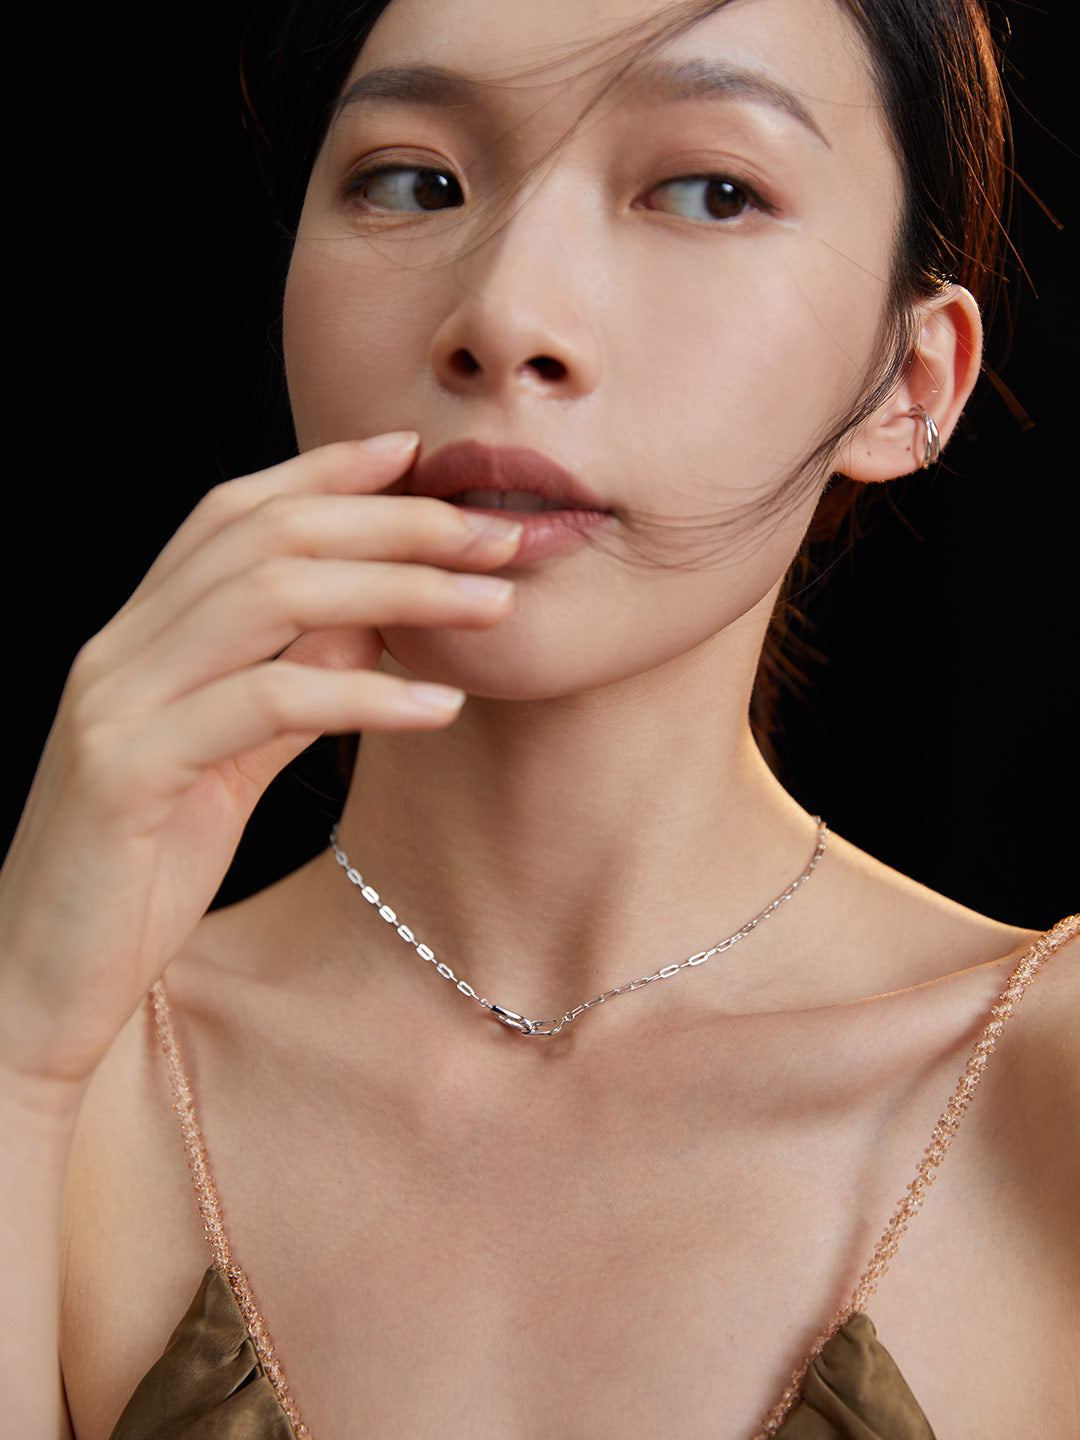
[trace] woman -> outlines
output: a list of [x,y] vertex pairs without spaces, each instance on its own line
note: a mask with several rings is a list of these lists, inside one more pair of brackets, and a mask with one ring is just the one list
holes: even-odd
[[[831,473],[870,485],[932,463],[953,430],[980,369],[979,289],[990,270],[999,116],[975,7],[853,11],[830,0],[502,6],[496,33],[480,0],[392,0],[365,37],[301,6],[283,52],[319,56],[335,104],[313,155],[285,293],[283,341],[300,457],[215,490],[177,534],[128,605],[80,654],[3,880],[3,1059],[13,1363],[9,1391],[20,1435],[63,1433],[57,1342],[73,1434],[444,1435],[1015,1435],[1039,1412],[1050,1434],[1076,1427],[1067,1381],[1075,1307],[1060,1260],[1076,1169],[1076,922],[1043,939],[937,897],[829,834],[781,789],[753,743],[746,717],[770,615]],[[333,850],[249,901],[203,917],[259,792],[315,734],[365,732]],[[978,1083],[982,1086],[927,1213],[906,1229]],[[1034,988],[993,1056],[1007,1013],[990,1010],[1011,979]],[[943,154],[919,129],[928,111],[945,111],[954,148]],[[905,1212],[895,1202],[953,1092]],[[912,108],[904,64],[944,103]],[[311,75],[299,95],[279,91],[287,118],[318,93]],[[955,1076],[990,1022],[961,1092]]]

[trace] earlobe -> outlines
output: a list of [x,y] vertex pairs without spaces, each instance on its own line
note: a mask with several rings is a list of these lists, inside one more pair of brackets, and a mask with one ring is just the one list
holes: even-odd
[[982,326],[978,305],[967,290],[951,284],[918,306],[919,335],[904,373],[887,400],[850,435],[840,449],[834,471],[868,483],[892,479],[933,465],[951,436],[979,375],[982,351]]

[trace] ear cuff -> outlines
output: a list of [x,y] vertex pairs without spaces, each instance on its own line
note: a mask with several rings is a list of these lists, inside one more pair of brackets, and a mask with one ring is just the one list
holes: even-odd
[[940,433],[937,425],[932,415],[921,405],[915,405],[909,413],[914,418],[922,419],[925,431],[925,449],[920,468],[924,470],[928,469],[940,459],[941,450]]

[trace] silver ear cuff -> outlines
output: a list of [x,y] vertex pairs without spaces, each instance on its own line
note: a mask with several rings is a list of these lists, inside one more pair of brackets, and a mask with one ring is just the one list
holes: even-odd
[[924,470],[928,469],[940,459],[941,449],[940,434],[939,429],[932,415],[921,405],[915,405],[909,413],[914,418],[920,418],[923,422],[925,430],[925,449],[920,468]]

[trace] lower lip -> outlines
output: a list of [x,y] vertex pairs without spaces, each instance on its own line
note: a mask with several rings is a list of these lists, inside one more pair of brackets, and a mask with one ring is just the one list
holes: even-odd
[[511,511],[506,509],[467,506],[462,508],[474,514],[492,515],[521,522],[524,528],[519,546],[509,565],[538,560],[569,551],[586,543],[587,538],[614,518],[610,513],[584,509],[538,511]]

